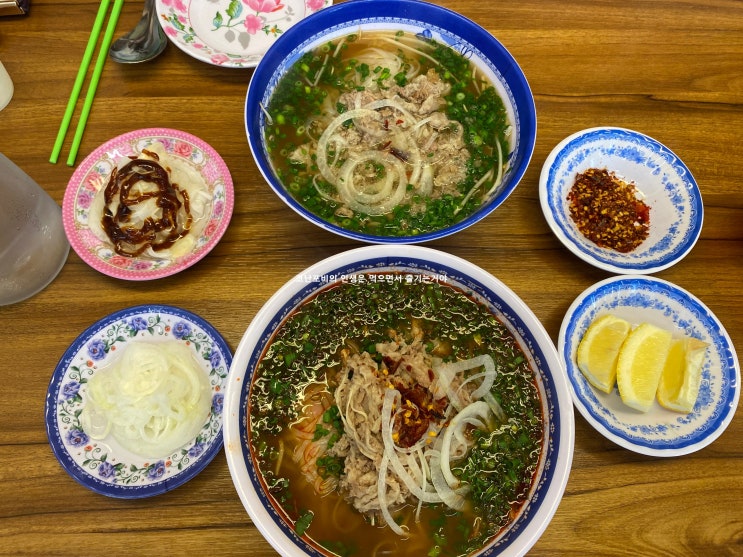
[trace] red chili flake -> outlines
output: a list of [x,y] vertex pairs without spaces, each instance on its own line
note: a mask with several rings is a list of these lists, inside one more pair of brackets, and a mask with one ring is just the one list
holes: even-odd
[[625,182],[608,170],[591,168],[576,176],[575,182],[567,196],[571,217],[578,229],[585,237],[599,246],[625,253],[633,251],[648,237],[650,221],[650,207],[637,197],[638,191],[634,184]]

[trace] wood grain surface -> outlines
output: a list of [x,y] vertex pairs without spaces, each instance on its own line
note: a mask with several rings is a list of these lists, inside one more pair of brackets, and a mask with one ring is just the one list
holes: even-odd
[[[250,520],[235,492],[223,452],[192,481],[162,496],[134,501],[107,498],[81,487],[58,464],[47,441],[44,412],[49,379],[62,353],[86,327],[112,312],[141,303],[164,303],[183,307],[209,320],[235,349],[254,314],[279,286],[319,259],[361,245],[324,232],[291,212],[267,187],[250,156],[242,115],[251,69],[219,68],[193,59],[171,44],[160,58],[142,65],[119,65],[107,60],[77,161],[109,138],[143,127],[171,127],[191,133],[211,144],[225,160],[234,178],[236,201],[232,223],[218,246],[197,265],[173,277],[141,283],[112,279],[90,268],[73,251],[57,279],[43,292],[24,302],[0,308],[0,555],[24,556],[131,555],[277,555]],[[546,156],[561,139],[583,128],[611,125],[635,129],[661,141],[683,159],[700,185],[705,208],[704,227],[698,243],[685,260],[656,275],[694,293],[717,315],[738,347],[743,341],[743,4],[735,0],[521,0],[517,2],[438,1],[483,25],[509,49],[524,71],[535,95],[539,134],[531,163],[518,188],[496,212],[470,229],[428,245],[464,257],[500,278],[532,308],[555,342],[566,310],[579,292],[610,275],[577,259],[554,238],[540,210],[537,179]],[[534,556],[743,556],[743,420],[739,409],[727,431],[709,447],[687,456],[667,459],[640,456],[605,439],[577,413],[574,463],[565,495],[550,525],[528,554]],[[0,18],[0,58],[15,82],[15,96],[0,114],[0,150],[29,174],[60,203],[73,169],[64,164],[74,128],[69,133],[59,164],[48,160],[97,8],[96,0],[32,0],[29,16]],[[142,2],[128,0],[119,19],[117,36],[131,28],[141,15]]]

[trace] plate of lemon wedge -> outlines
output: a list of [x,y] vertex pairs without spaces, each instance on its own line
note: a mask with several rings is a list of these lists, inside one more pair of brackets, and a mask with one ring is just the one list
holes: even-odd
[[559,333],[558,348],[566,370],[576,408],[595,429],[618,445],[645,455],[669,457],[691,453],[705,447],[721,435],[733,418],[740,395],[740,366],[730,337],[713,312],[691,293],[667,281],[654,277],[635,275],[619,275],[596,283],[578,296],[567,311]]

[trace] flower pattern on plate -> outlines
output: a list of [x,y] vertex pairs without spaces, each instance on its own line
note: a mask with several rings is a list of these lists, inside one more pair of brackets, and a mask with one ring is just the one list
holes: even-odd
[[[153,128],[134,131],[115,138],[103,144],[83,161],[71,177],[63,202],[63,221],[70,244],[79,256],[90,265],[104,274],[118,278],[130,280],[146,280],[159,278],[176,273],[194,264],[201,259],[219,242],[230,221],[234,204],[233,184],[228,168],[222,159],[209,145],[192,135],[177,130]],[[201,173],[212,195],[212,206],[208,221],[190,253],[175,259],[132,258],[119,255],[107,244],[102,242],[91,230],[91,226],[99,226],[88,221],[89,209],[97,192],[106,184],[114,168],[129,157],[140,153],[155,142],[161,143],[168,153],[182,159]]]
[[[72,344],[58,364],[50,384],[47,405],[47,431],[53,450],[65,469],[79,482],[97,492],[114,497],[130,498],[152,496],[171,489],[189,480],[209,463],[222,444],[222,426],[223,392],[232,356],[224,340],[214,328],[199,317],[180,309],[167,306],[138,306],[115,313],[90,327]],[[99,370],[106,367],[127,344],[136,341],[158,342],[169,341],[182,342],[190,348],[196,360],[208,376],[212,391],[210,416],[194,440],[162,459],[145,459],[122,448],[110,436],[100,440],[92,440],[81,427],[80,415],[85,403],[85,392],[90,378]]]
[[160,22],[166,34],[177,47],[197,59],[215,65],[238,68],[248,68],[256,65],[276,38],[298,21],[324,7],[332,4],[332,0],[211,0],[207,2],[192,0],[158,0],[157,7]]
[[[728,425],[737,406],[740,387],[740,368],[731,339],[712,312],[690,293],[664,280],[648,277],[624,275],[610,278],[589,288],[577,298],[565,316],[559,335],[558,348],[567,372],[576,406],[589,423],[608,438],[620,445],[640,453],[657,456],[675,456],[699,450],[717,438]],[[610,312],[635,324],[646,321],[674,332],[674,336],[691,336],[709,343],[702,373],[702,382],[695,406],[688,415],[661,408],[656,402],[647,413],[638,412],[624,405],[616,389],[610,394],[599,392],[590,385],[576,365],[577,347],[591,322],[597,317]]]

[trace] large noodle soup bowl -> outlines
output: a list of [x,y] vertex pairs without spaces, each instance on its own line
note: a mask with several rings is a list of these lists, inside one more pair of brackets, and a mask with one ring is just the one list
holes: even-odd
[[[375,246],[361,247],[333,256],[312,266],[281,287],[266,303],[250,323],[236,351],[225,392],[224,411],[224,446],[233,483],[246,510],[267,541],[283,556],[328,556],[342,553],[335,544],[345,534],[354,520],[355,509],[341,508],[341,521],[333,522],[338,533],[324,531],[319,541],[310,536],[312,526],[305,532],[297,516],[290,517],[279,502],[275,487],[280,480],[260,462],[261,442],[253,432],[254,424],[272,416],[251,408],[252,395],[265,389],[257,383],[261,360],[277,352],[278,341],[287,342],[280,334],[291,320],[302,314],[298,309],[334,287],[350,284],[358,288],[360,303],[370,290],[359,287],[363,280],[401,280],[410,284],[443,283],[480,304],[506,328],[523,354],[531,371],[528,380],[535,390],[541,426],[537,434],[538,456],[522,503],[513,509],[510,521],[469,555],[523,555],[539,539],[556,511],[568,480],[574,445],[574,419],[569,390],[555,347],[537,317],[508,287],[486,271],[460,258],[422,246]],[[367,555],[424,555],[429,551],[397,544],[398,538],[390,535],[390,527],[386,525],[365,533],[351,532],[351,537],[364,547],[382,546],[389,552],[363,553]],[[318,341],[311,335],[295,339],[300,347]],[[286,506],[299,505],[298,513],[306,518],[307,503],[285,502]],[[267,398],[277,404],[283,389],[279,375],[276,397]],[[289,491],[299,491],[304,480],[300,479],[289,485]],[[335,314],[340,324],[345,318],[342,311]],[[493,476],[492,485],[496,488],[501,480]],[[326,508],[315,513],[337,514]],[[283,459],[296,452],[287,448]],[[430,528],[424,520],[416,528]],[[325,549],[323,545],[333,547],[335,552]],[[505,367],[496,373],[507,373]],[[329,498],[316,496],[317,501]]]
[[[278,38],[255,69],[247,93],[245,108],[246,133],[253,157],[266,182],[286,204],[304,218],[324,229],[342,236],[369,243],[419,243],[437,239],[464,229],[483,219],[503,203],[519,183],[531,159],[536,139],[536,114],[533,96],[523,72],[511,54],[494,36],[474,22],[455,12],[432,4],[411,0],[355,0],[323,9],[295,25]],[[428,201],[426,223],[402,216],[408,223],[398,226],[399,212],[391,211],[384,214],[391,223],[357,226],[354,221],[380,218],[359,210],[353,202],[371,203],[368,191],[359,194],[340,168],[334,190],[332,186],[329,193],[335,198],[349,199],[342,195],[341,187],[353,192],[352,214],[341,202],[341,209],[314,206],[306,199],[320,196],[307,183],[302,190],[288,178],[278,177],[277,162],[272,161],[265,131],[277,121],[267,110],[282,78],[303,55],[330,43],[337,44],[350,34],[365,36],[381,31],[405,32],[407,37],[429,39],[450,47],[470,62],[474,73],[492,86],[503,103],[499,111],[487,109],[474,119],[485,128],[465,127],[465,139],[471,137],[493,156],[501,143],[501,173],[492,161],[483,164],[484,168],[473,170],[452,203],[457,209],[447,209]],[[398,131],[392,124],[401,123],[404,139],[379,140],[376,149],[391,143],[390,152],[402,160],[410,179],[409,192],[424,192],[430,182],[423,167],[431,160],[449,159],[451,155],[430,152],[431,141],[419,139],[420,153],[405,145],[406,140],[413,141],[413,133],[420,137],[423,122],[406,128],[409,114],[396,121],[397,116],[385,120],[393,133]],[[313,70],[301,83],[310,94],[314,94],[318,74],[326,72]],[[494,133],[487,123],[496,112],[504,119],[506,128]],[[327,148],[332,163],[332,151],[341,147],[336,139]],[[391,168],[400,167],[400,163],[386,153]],[[286,159],[291,150],[272,149]],[[393,152],[396,141],[402,141],[401,154]],[[486,107],[483,95],[472,104]],[[458,203],[464,204],[468,198],[472,204],[459,211]],[[317,176],[331,180],[336,179],[321,171]],[[385,204],[395,194],[391,193],[378,204]],[[380,47],[390,44],[378,40],[375,44]],[[475,159],[475,147],[467,146]],[[452,163],[466,168],[454,158]],[[399,52],[412,52],[405,46]],[[342,123],[349,127],[351,119]],[[378,157],[374,162],[384,164]],[[319,188],[327,192],[321,182]],[[380,190],[372,188],[372,194]]]

